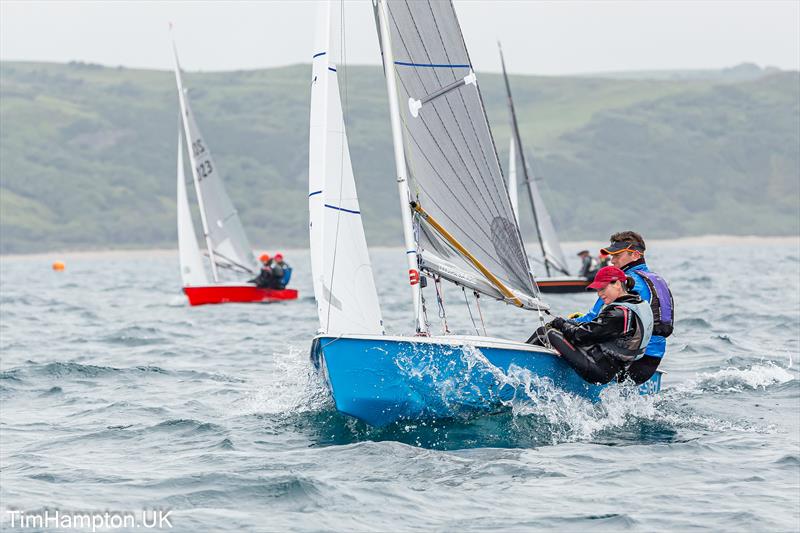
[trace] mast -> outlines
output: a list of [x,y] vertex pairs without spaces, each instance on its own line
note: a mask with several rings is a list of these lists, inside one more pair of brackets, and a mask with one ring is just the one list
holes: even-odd
[[[199,179],[197,171],[194,165],[190,165],[197,197],[205,241],[209,255],[211,267],[212,275],[215,282],[219,281],[213,246],[211,241],[201,189],[199,185]],[[173,37],[172,40],[172,45],[174,56],[176,83],[177,83],[182,122],[184,128],[187,145],[187,149],[192,150],[191,141],[192,137],[187,120],[187,111],[184,92],[180,72],[180,68],[176,45]]]
[[412,198],[408,184],[405,152],[403,144],[401,119],[399,108],[394,59],[390,38],[389,19],[387,6],[385,0],[377,0],[377,8],[383,59],[389,102],[398,190],[400,199],[405,249],[415,316],[416,332],[422,334],[428,334],[427,328],[421,309],[421,299],[420,276],[417,253],[417,245],[413,230],[410,205]]
[[535,224],[547,275],[550,278],[550,263],[548,255],[546,251],[541,227],[536,210],[534,197],[528,172],[528,168],[523,149],[511,93],[510,85],[507,74],[501,44],[498,42],[502,68],[512,122],[512,132],[520,159],[524,180],[526,184]]

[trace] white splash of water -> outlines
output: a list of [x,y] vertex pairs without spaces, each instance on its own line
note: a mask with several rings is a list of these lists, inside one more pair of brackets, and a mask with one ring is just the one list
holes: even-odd
[[558,442],[569,442],[589,440],[600,432],[612,428],[624,426],[634,419],[651,419],[656,415],[655,396],[641,396],[637,387],[621,384],[610,384],[600,394],[601,401],[596,403],[582,397],[569,393],[555,386],[550,379],[534,375],[528,370],[512,366],[508,372],[509,382],[515,382],[525,392],[516,394],[510,402],[514,416],[537,416],[545,419],[551,433],[551,440],[554,444]]
[[255,392],[241,400],[237,414],[241,415],[261,413],[274,414],[294,414],[321,410],[329,405],[331,400],[321,376],[316,372],[309,358],[306,350],[290,345],[286,351],[274,352],[272,356],[273,369],[271,379],[265,383],[261,383]]

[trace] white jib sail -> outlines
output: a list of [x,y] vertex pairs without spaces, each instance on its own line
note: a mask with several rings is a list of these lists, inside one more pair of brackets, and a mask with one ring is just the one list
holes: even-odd
[[509,145],[509,156],[508,179],[508,187],[510,199],[517,223],[519,226],[519,214],[518,195],[517,184],[516,161],[516,149],[515,147],[516,143],[512,134]]
[[216,164],[194,118],[184,91],[176,49],[174,49],[175,59],[175,72],[182,118],[186,135],[189,157],[200,207],[203,212],[204,226],[209,247],[209,254],[217,264],[226,264],[254,273],[258,273],[259,267],[238,215],[225,189]]
[[208,283],[191,216],[186,189],[183,158],[183,136],[179,130],[178,135],[177,173],[177,220],[180,269],[183,286],[202,286]]
[[333,334],[358,333],[383,334],[382,320],[363,228],[343,118],[336,68],[341,37],[340,2],[325,1],[319,4],[315,46],[313,54],[309,150],[309,223],[312,275],[321,332]]

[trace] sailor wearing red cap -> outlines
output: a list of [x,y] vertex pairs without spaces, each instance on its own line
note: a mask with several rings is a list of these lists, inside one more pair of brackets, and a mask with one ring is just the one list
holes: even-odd
[[[637,360],[627,368],[627,375],[636,383],[644,383],[656,372],[665,354],[667,337],[672,334],[674,323],[674,303],[668,283],[658,274],[650,270],[644,256],[646,248],[645,241],[639,233],[632,231],[621,231],[610,236],[611,244],[600,251],[610,255],[612,265],[621,269],[634,281],[633,292],[637,293],[644,301],[649,302],[654,316],[653,334],[642,358]],[[575,314],[568,317],[577,323],[587,323],[596,319],[605,304],[599,297],[592,309],[586,314]]]
[[546,334],[550,344],[571,367],[586,381],[596,384],[604,384],[615,378],[624,379],[626,368],[634,361],[642,357],[651,338],[654,320],[650,304],[644,301],[635,293],[629,291],[633,286],[633,280],[617,267],[607,266],[599,270],[589,288],[595,289],[605,305],[594,320],[583,323],[577,323],[557,317],[550,323]]

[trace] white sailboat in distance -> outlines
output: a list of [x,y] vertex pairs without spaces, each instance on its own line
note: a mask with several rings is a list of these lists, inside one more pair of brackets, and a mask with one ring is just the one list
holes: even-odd
[[[213,304],[235,302],[242,303],[279,301],[297,298],[297,291],[293,289],[273,289],[257,287],[255,283],[244,281],[225,282],[221,279],[220,270],[224,269],[251,278],[257,275],[260,269],[237,212],[226,191],[217,166],[194,118],[182,80],[176,45],[173,38],[172,43],[180,112],[180,123],[178,135],[177,192],[177,214],[180,267],[184,293],[187,295],[190,305]],[[184,144],[187,151],[198,205],[211,277],[209,281],[195,231],[186,188],[183,157]]]

